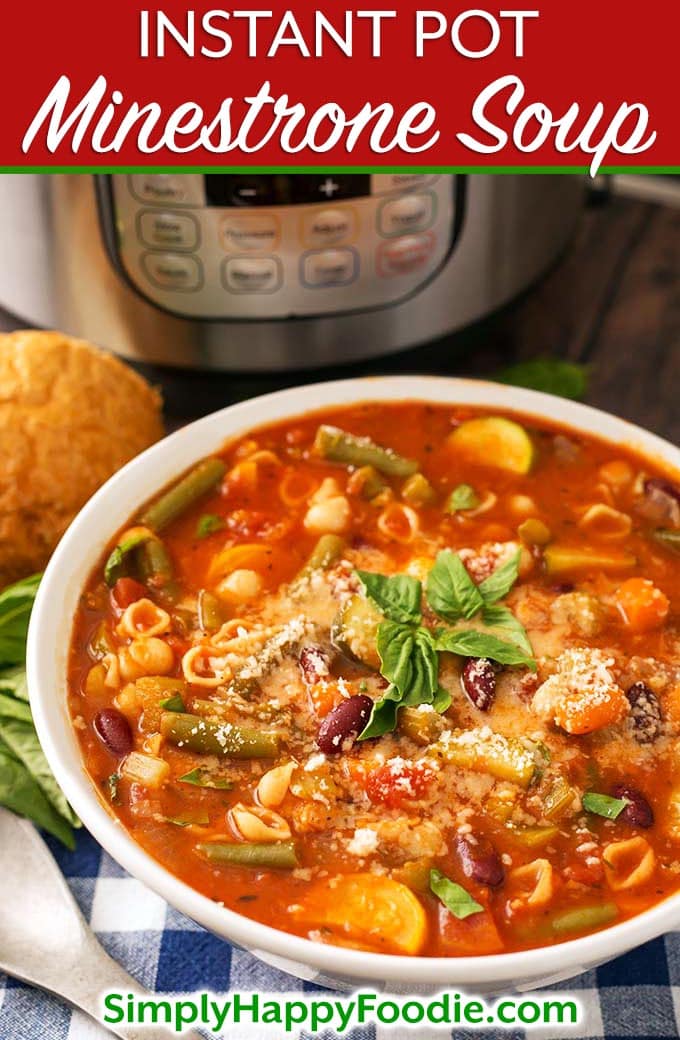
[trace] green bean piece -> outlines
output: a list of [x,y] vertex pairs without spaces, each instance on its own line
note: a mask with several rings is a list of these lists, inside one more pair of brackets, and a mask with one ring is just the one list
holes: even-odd
[[204,589],[200,589],[198,596],[198,618],[199,626],[203,632],[209,633],[217,631],[223,623],[223,617],[220,603],[216,596]]
[[118,579],[128,574],[131,553],[145,542],[150,536],[150,532],[143,527],[136,527],[131,530],[113,549],[107,559],[104,568],[104,578],[107,586],[112,587]]
[[331,566],[341,558],[345,548],[345,541],[340,537],[333,534],[325,534],[318,541],[307,562],[305,570],[310,572],[316,570],[324,570]]
[[588,931],[610,922],[618,916],[618,909],[614,903],[604,903],[602,904],[579,908],[558,914],[553,918],[551,923],[552,931],[558,934],[574,932]]
[[275,758],[279,750],[279,738],[277,734],[228,723],[222,723],[185,713],[165,712],[161,717],[160,729],[164,738],[173,744],[200,753],[239,759],[264,758]]
[[315,439],[314,448],[316,453],[329,460],[355,466],[371,465],[376,469],[388,476],[407,477],[416,472],[419,467],[416,461],[405,458],[393,450],[378,445],[366,437],[358,437],[333,426],[320,425]]
[[139,570],[145,581],[149,581],[156,585],[164,586],[172,580],[174,573],[172,562],[165,546],[160,539],[153,537],[144,542],[139,549]]
[[308,577],[316,571],[328,569],[341,558],[345,548],[345,541],[340,537],[333,534],[325,534],[320,537],[307,562],[292,582],[290,588],[292,592]]
[[405,481],[401,491],[402,497],[408,504],[417,507],[427,506],[433,503],[437,497],[434,489],[428,479],[421,473],[415,473]]
[[[373,465],[359,467],[352,476],[351,481],[356,487],[360,488],[360,494],[362,498],[370,501],[387,488],[386,484]],[[351,489],[348,484],[348,489]]]
[[226,469],[225,463],[219,458],[209,458],[202,461],[177,483],[147,508],[140,521],[157,532],[160,531],[184,512],[200,498],[214,487],[222,478]]
[[229,864],[255,867],[292,869],[299,865],[294,844],[293,842],[281,842],[272,844],[242,843],[204,843],[198,845],[199,851],[203,853],[209,861],[219,864]]

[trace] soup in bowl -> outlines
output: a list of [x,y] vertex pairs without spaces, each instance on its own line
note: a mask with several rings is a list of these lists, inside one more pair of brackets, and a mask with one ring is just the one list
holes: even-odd
[[[679,582],[680,500],[672,448],[584,407],[526,392],[460,381],[388,379],[313,386],[226,410],[232,424],[202,420],[201,458],[190,450],[191,427],[177,435],[182,463],[172,470],[171,439],[141,457],[99,493],[74,526],[82,525],[122,488],[125,502],[89,540],[71,615],[67,657],[57,666],[71,745],[66,753],[45,708],[47,605],[43,587],[31,631],[30,668],[38,725],[52,764],[79,812],[106,846],[113,820],[120,821],[132,869],[201,921],[232,938],[357,978],[410,978],[404,964],[430,964],[410,974],[414,982],[476,979],[483,981],[577,970],[661,930],[662,903],[680,890],[680,787],[674,777],[680,746]],[[44,579],[49,588],[76,544],[72,529]],[[87,777],[73,776],[76,743]],[[152,474],[155,485],[139,496],[140,478]]]

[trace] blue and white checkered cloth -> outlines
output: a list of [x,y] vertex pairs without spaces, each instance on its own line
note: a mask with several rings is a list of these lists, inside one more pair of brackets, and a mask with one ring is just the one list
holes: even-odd
[[[273,992],[310,991],[317,987],[297,981],[217,938],[168,906],[163,900],[128,875],[86,833],[80,832],[75,852],[70,853],[54,842],[48,842],[82,911],[108,953],[150,991],[183,993],[206,990],[224,994],[230,990]],[[575,1035],[588,1040],[667,1040],[680,1036],[680,932],[657,939],[600,968],[564,984],[565,999],[570,992],[580,999],[587,1019],[579,1031],[488,1031],[454,1030],[454,1040],[532,1040],[554,1040]],[[105,1040],[110,1035],[84,1015],[70,1009],[48,995],[0,975],[0,1040]],[[404,1030],[371,1027],[351,1032],[347,1040],[440,1040],[448,1034],[423,1028]],[[260,1040],[256,1026],[252,1028],[252,1040]],[[299,1040],[311,1040],[303,1031]]]

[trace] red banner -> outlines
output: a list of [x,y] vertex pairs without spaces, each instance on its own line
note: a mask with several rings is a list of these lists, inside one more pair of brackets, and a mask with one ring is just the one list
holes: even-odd
[[409,0],[375,1],[367,8],[271,1],[266,8],[215,8],[203,3],[191,8],[172,0],[152,10],[133,3],[105,5],[75,0],[67,4],[32,5],[7,4],[3,12],[4,43],[2,64],[3,132],[0,161],[3,165],[324,166],[591,167],[669,167],[680,163],[676,89],[670,89],[677,60],[677,5],[669,1],[644,5],[580,0],[541,2],[514,6],[445,4],[425,8]]

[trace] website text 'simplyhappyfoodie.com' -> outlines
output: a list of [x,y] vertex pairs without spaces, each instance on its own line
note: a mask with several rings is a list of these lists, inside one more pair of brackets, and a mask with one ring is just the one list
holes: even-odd
[[549,994],[529,998],[504,996],[488,1001],[479,996],[449,990],[433,996],[405,997],[379,994],[374,991],[361,991],[343,997],[293,993],[232,992],[226,998],[206,991],[180,997],[141,997],[137,994],[111,991],[102,995],[102,1020],[106,1025],[165,1026],[178,1034],[196,1026],[218,1036],[240,1025],[257,1027],[263,1036],[297,1035],[301,1027],[311,1034],[332,1032],[342,1035],[357,1027],[368,1025],[407,1028],[439,1028],[449,1030],[454,1026],[476,1029],[494,1027],[499,1029],[559,1027],[573,1034],[584,1021],[580,1002],[571,996]]

